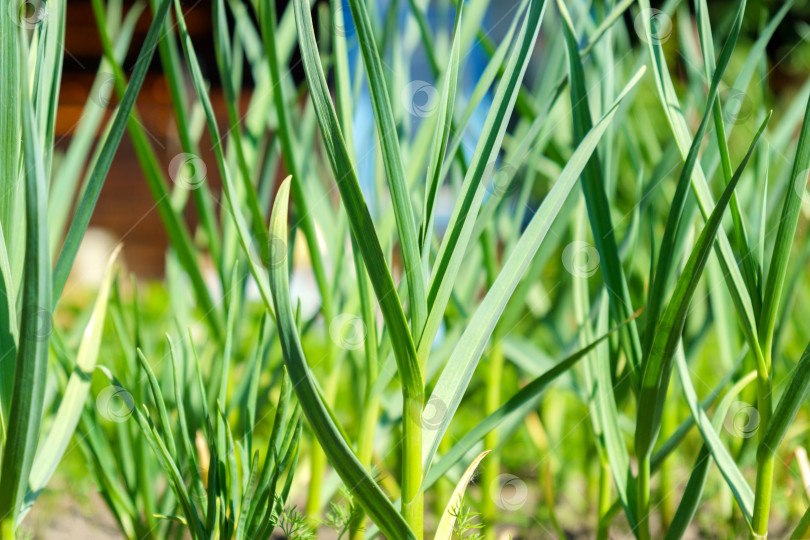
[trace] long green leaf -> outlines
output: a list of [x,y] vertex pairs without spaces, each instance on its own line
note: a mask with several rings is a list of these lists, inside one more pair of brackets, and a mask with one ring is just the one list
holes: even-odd
[[18,36],[21,69],[18,90],[22,127],[23,168],[25,180],[25,213],[26,233],[22,299],[21,327],[14,377],[0,479],[0,512],[3,536],[12,536],[25,494],[30,471],[38,443],[45,391],[50,332],[52,318],[51,277],[47,220],[47,185],[33,108],[29,94],[26,64],[27,46],[25,30],[20,26]]
[[[583,171],[582,178],[582,189],[584,194],[595,245],[600,258],[600,268],[605,279],[611,310],[616,321],[624,320],[633,312],[628,285],[619,256],[619,252],[614,233],[615,228],[612,221],[603,169],[599,159],[598,150],[594,150]],[[565,6],[562,0],[556,0],[564,22],[563,26],[569,59],[571,98],[573,111],[574,139],[578,145],[592,127],[590,108],[586,87],[585,75],[572,22]],[[626,339],[622,341],[628,348],[628,356],[635,381],[640,380],[641,358],[641,345],[637,328],[634,321],[624,329]]]
[[810,537],[810,508],[808,508],[803,515],[790,537],[791,540],[803,540]]
[[[25,203],[20,199],[24,194],[20,173],[21,160],[20,156],[22,131],[19,100],[21,71],[20,60],[19,24],[23,15],[22,11],[25,6],[12,0],[4,3],[4,10],[0,19],[0,189],[0,225],[5,235],[5,250],[15,277],[20,277],[18,272],[23,263],[25,244],[23,227],[19,227],[20,233],[11,234],[12,224],[20,223],[19,219],[22,215],[19,209]],[[15,282],[11,297],[15,299],[19,284]]]
[[[112,281],[115,275],[117,257],[121,250],[122,244],[118,244],[109,258],[105,274],[98,293],[91,317],[83,334],[76,357],[76,364],[70,376],[61,402],[53,422],[53,426],[38,451],[34,460],[29,481],[29,489],[35,498],[49,481],[62,457],[76,428],[90,388],[90,380],[98,358]],[[29,494],[26,498],[26,503],[31,503]]]
[[[277,265],[271,268],[271,287],[276,308],[278,329],[286,365],[299,402],[321,446],[343,481],[347,485],[358,502],[386,536],[393,539],[417,538],[379,487],[368,474],[351,449],[332,420],[332,416],[322,400],[316,383],[312,377],[303,352],[294,320],[289,288],[289,273],[287,265]],[[289,176],[282,184],[278,192],[271,216],[271,234],[280,239],[287,239],[287,209],[290,185]],[[286,249],[286,243],[275,242],[271,245],[271,259],[276,255],[272,252]]]
[[15,363],[10,359],[16,359],[18,339],[18,318],[16,302],[15,287],[13,280],[5,236],[0,226],[0,295],[2,299],[0,303],[0,432],[5,440],[5,433],[7,417],[13,390]]
[[767,276],[762,312],[759,327],[759,335],[766,358],[770,358],[774,327],[787,271],[789,257],[810,172],[810,100],[808,100],[797,148],[781,213],[779,217],[779,223]]
[[431,147],[426,179],[425,200],[422,215],[419,240],[422,251],[422,257],[426,261],[432,239],[432,235],[435,217],[434,212],[436,197],[441,181],[442,166],[452,126],[460,58],[461,26],[463,7],[463,3],[459,3],[454,24],[454,34],[448,66],[445,72],[439,99],[439,104],[435,114],[436,119]]

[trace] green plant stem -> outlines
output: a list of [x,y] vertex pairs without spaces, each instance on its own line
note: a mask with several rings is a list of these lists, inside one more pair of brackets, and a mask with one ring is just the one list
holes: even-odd
[[[310,482],[307,495],[306,512],[310,522],[310,527],[317,532],[321,507],[321,488],[326,466],[326,456],[319,444],[315,434],[311,432],[310,441]],[[325,401],[330,406],[334,404],[337,393],[339,382],[340,366],[336,364],[336,351],[334,343],[330,341],[328,356],[328,365],[332,367],[325,391]]]
[[314,434],[310,434],[310,481],[307,493],[306,512],[310,528],[316,533],[320,520],[319,516],[320,512],[321,480],[324,473],[326,460],[325,455],[320,447],[317,439]]
[[[661,465],[657,490],[659,499],[660,512],[662,527],[667,531],[675,513],[673,506],[673,499],[670,494],[673,493],[673,482],[675,475],[673,464],[673,460],[664,460]],[[669,438],[673,433],[677,426],[677,421],[675,417],[676,408],[665,408],[662,418],[661,438],[665,440]]]
[[[752,528],[753,536],[757,538],[767,538],[768,524],[775,457],[774,450],[760,446],[757,455],[757,470]],[[764,437],[772,414],[772,385],[770,376],[771,366],[770,352],[771,348],[770,340],[766,338],[765,343],[764,354],[761,353],[757,363],[758,367],[757,384],[758,412],[760,416],[759,435],[760,440]]]
[[650,540],[649,517],[650,495],[650,455],[639,456],[637,484],[638,482],[637,499],[638,519],[636,535],[639,540]]
[[414,396],[404,392],[403,401],[403,426],[404,436],[402,482],[402,516],[419,539],[423,539],[423,521],[424,497],[421,490],[422,470],[422,429],[423,395]]
[[376,373],[377,369],[376,363],[369,362],[369,366],[374,365],[373,370],[369,369],[367,373],[367,377],[372,383],[367,385],[366,394],[367,396],[364,403],[364,409],[361,416],[361,425],[358,446],[358,460],[367,468],[371,465],[371,461],[375,431],[379,412],[379,399],[377,395],[371,391],[371,386],[377,377]]
[[[497,324],[493,331],[486,384],[485,411],[487,415],[492,414],[500,407],[501,395],[501,385],[504,362],[504,356],[501,341],[501,325]],[[488,227],[481,238],[488,283],[490,288],[498,275],[497,252],[497,240],[492,227]],[[484,533],[486,540],[495,540],[495,524],[497,512],[494,498],[485,496],[483,500],[483,511]],[[500,461],[498,453],[492,452],[487,460],[482,464],[483,486],[489,487],[495,482],[500,471]],[[485,436],[484,449],[495,450],[498,444],[498,430],[494,429]]]
[[[365,267],[355,241],[352,236],[352,252],[355,271],[357,277],[356,281],[360,298],[362,319],[366,329],[364,342],[365,372],[365,390],[357,449],[358,460],[369,471],[371,463],[374,439],[379,412],[379,396],[374,390],[374,385],[378,377],[378,359],[376,321],[375,317],[373,295]],[[350,540],[363,540],[365,536],[365,514],[360,507],[355,507],[349,531]]]
[[[761,446],[757,454],[757,471],[755,491],[755,496],[752,531],[755,538],[767,538],[768,524],[773,476],[775,455],[773,450]],[[769,352],[766,352],[764,364],[758,371],[757,387],[758,393],[758,412],[760,416],[759,438],[764,437],[772,413],[771,394],[770,363]],[[767,347],[765,351],[771,351]]]
[[[486,415],[492,414],[499,408],[501,397],[501,385],[504,362],[504,356],[499,334],[496,327],[490,354],[486,393]],[[494,498],[485,496],[483,502],[484,533],[487,540],[495,540],[495,526],[497,511]],[[482,484],[487,489],[495,482],[500,471],[500,461],[498,453],[493,451],[484,463]],[[484,445],[485,449],[495,450],[499,442],[498,429],[494,429],[486,435]]]
[[773,452],[760,452],[757,457],[757,472],[753,521],[752,525],[754,538],[767,538],[768,530],[768,523],[775,457]]
[[[361,428],[358,443],[358,460],[368,469],[370,468],[375,430],[379,412],[379,401],[376,395],[368,398],[364,404],[364,409],[361,416]],[[356,511],[353,516],[350,526],[350,540],[363,540],[365,536],[364,524],[365,520],[365,513],[361,511]]]

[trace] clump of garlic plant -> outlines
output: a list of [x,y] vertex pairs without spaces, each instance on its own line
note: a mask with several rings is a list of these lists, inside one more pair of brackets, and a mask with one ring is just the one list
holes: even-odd
[[300,412],[291,399],[292,390],[278,353],[273,353],[275,332],[271,317],[244,309],[244,288],[232,291],[227,298],[227,340],[221,344],[202,331],[206,324],[194,317],[191,291],[173,255],[168,257],[171,316],[145,308],[151,296],[135,287],[128,291],[117,282],[110,301],[112,327],[104,364],[106,377],[99,380],[94,399],[84,407],[76,439],[100,492],[126,538],[163,538],[186,530],[194,538],[251,538],[268,536],[276,526],[294,527],[297,522],[288,501],[298,460],[302,422]]
[[[246,398],[247,417],[244,421],[246,431],[243,439],[235,442],[231,427],[222,408],[228,384],[224,383],[217,402],[218,409],[212,419],[206,404],[207,397],[197,364],[199,398],[203,409],[203,436],[197,436],[196,448],[188,431],[184,401],[183,382],[172,350],[174,390],[183,454],[187,463],[187,474],[183,475],[178,464],[178,449],[160,387],[153,372],[141,354],[140,359],[149,380],[152,398],[157,405],[162,431],[156,427],[149,412],[137,412],[138,423],[170,482],[178,506],[184,516],[157,516],[166,519],[177,520],[187,526],[192,538],[201,539],[214,537],[242,539],[267,537],[280,522],[291,487],[298,456],[301,420],[297,410],[288,418],[291,390],[287,376],[283,371],[279,401],[276,406],[275,417],[264,455],[260,460],[260,451],[252,448],[254,424],[258,397],[258,368],[251,371],[254,381]],[[261,359],[257,356],[254,365],[261,366]],[[191,485],[186,487],[189,475]]]

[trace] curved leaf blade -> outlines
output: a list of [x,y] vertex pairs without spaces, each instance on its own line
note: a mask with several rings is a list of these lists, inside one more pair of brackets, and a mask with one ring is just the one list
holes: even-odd
[[[349,487],[358,502],[386,536],[393,539],[415,539],[416,537],[400,514],[367,472],[341,434],[321,396],[307,364],[296,328],[289,288],[289,271],[286,263],[271,267],[271,288],[276,309],[278,331],[286,366],[301,407],[322,448],[345,484]],[[271,216],[271,234],[274,238],[287,240],[287,210],[291,177],[287,177],[279,189]],[[271,258],[286,256],[286,240],[271,243]]]
[[[36,455],[29,480],[29,489],[34,497],[43,489],[53,474],[66,449],[79,421],[85,401],[90,389],[90,380],[98,358],[111,287],[115,272],[117,258],[121,250],[122,244],[118,244],[109,259],[90,319],[85,330],[77,352],[76,365],[70,377],[51,429]],[[30,494],[26,499],[26,503],[30,502]]]

